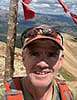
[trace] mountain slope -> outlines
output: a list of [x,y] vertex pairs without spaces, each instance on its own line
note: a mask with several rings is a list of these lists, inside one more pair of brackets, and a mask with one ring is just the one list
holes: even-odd
[[73,76],[77,77],[77,41],[75,41],[73,37],[65,34],[64,36],[65,36],[64,45],[65,49],[64,52],[65,57],[64,58],[64,63],[63,67],[69,72],[73,74],[71,75],[75,75]]

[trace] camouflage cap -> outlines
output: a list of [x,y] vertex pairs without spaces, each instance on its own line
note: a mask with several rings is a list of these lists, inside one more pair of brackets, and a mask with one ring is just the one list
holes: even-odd
[[27,29],[27,30],[23,32],[21,39],[23,45],[23,49],[29,44],[33,42],[34,41],[35,41],[39,39],[46,39],[54,41],[60,48],[62,51],[63,49],[63,37],[60,33],[55,30],[56,29],[52,27],[47,25],[42,25],[35,27]]

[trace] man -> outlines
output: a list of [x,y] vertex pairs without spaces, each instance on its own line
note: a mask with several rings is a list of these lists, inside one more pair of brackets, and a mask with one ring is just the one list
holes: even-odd
[[[22,37],[22,45],[23,43],[22,55],[24,67],[26,68],[26,72],[27,76],[25,78],[19,79],[21,80],[20,82],[18,78],[18,81],[22,84],[19,87],[15,85],[17,87],[15,87],[16,89],[20,87],[21,87],[22,93],[23,91],[24,100],[73,100],[73,98],[72,94],[70,90],[66,84],[65,82],[61,81],[60,80],[56,78],[56,76],[61,67],[63,63],[63,38],[59,32],[58,32],[53,28],[47,25],[40,25],[40,26],[28,29],[28,30],[23,32]],[[13,79],[14,83],[16,83],[17,79],[17,77],[15,82],[15,78]],[[17,82],[18,84],[16,85],[20,84]]]

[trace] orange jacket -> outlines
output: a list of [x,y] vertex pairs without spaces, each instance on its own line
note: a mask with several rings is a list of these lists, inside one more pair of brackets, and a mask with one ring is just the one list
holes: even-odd
[[[6,89],[6,93],[5,94],[7,99],[5,100],[24,100],[24,98],[22,92],[21,93],[22,88],[21,81],[22,77],[15,77],[10,80],[4,83]],[[63,100],[73,100],[73,96],[72,93],[65,82],[63,81],[59,81],[61,80],[56,79],[56,82],[58,86],[60,93],[60,99]],[[12,95],[7,95],[7,94],[11,94]],[[15,92],[15,90],[16,90],[16,91]]]

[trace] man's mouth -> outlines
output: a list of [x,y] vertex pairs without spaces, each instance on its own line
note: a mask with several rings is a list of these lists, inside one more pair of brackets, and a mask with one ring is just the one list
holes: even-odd
[[33,73],[37,74],[42,75],[50,73],[51,72],[48,72],[44,71],[40,72],[37,71]]
[[32,72],[39,75],[43,75],[53,72],[53,71],[47,68],[43,69],[37,70],[35,70]]

